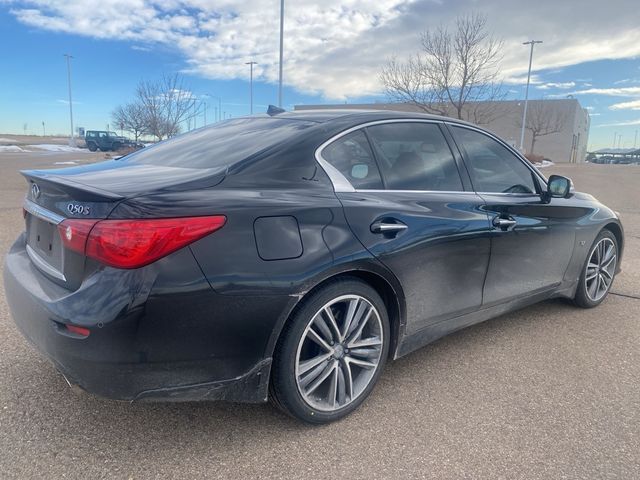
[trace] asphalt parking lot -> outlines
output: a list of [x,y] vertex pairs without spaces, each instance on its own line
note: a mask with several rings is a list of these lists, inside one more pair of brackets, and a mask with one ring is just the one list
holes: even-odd
[[[621,274],[615,281],[612,294],[598,309],[580,310],[562,301],[550,301],[468,328],[388,365],[376,390],[359,411],[341,422],[323,427],[307,427],[277,412],[270,405],[198,404],[132,404],[109,401],[73,392],[54,368],[25,342],[12,323],[0,283],[0,478],[219,478],[223,479],[270,478],[394,479],[399,478],[585,478],[640,479],[640,165],[557,165],[544,171],[570,176],[578,190],[590,192],[622,214],[627,239]],[[26,184],[17,171],[22,168],[51,168],[58,162],[84,162],[100,158],[101,154],[22,154],[0,154],[0,256],[4,254],[23,227],[21,204]]]

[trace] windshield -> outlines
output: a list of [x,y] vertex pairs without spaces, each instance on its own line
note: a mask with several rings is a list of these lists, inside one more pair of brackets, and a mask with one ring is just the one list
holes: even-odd
[[189,168],[212,168],[231,165],[252,155],[293,138],[302,131],[314,125],[315,123],[282,119],[253,117],[229,120],[184,134],[143,149],[121,159],[125,162]]

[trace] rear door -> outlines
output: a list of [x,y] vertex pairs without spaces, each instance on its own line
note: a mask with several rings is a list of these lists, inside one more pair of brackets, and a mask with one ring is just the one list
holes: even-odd
[[475,189],[485,202],[492,228],[491,243],[491,257],[484,290],[484,302],[486,306],[552,289],[561,283],[573,252],[578,219],[584,215],[584,210],[570,207],[565,199],[553,199],[549,202],[543,201],[541,194],[545,187],[541,178],[525,161],[496,139],[479,130],[459,125],[448,125],[461,150]]
[[343,205],[349,225],[361,243],[396,275],[404,288],[407,310],[407,333],[411,334],[439,321],[477,309],[482,303],[482,289],[489,258],[489,225],[482,199],[471,190],[468,178],[460,175],[460,159],[456,159],[445,138],[445,134],[439,122],[405,120],[380,122],[347,132],[319,151],[321,158],[344,177],[336,184],[336,192]]

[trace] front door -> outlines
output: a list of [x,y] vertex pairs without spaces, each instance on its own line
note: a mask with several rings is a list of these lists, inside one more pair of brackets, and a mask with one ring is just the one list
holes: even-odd
[[457,163],[438,122],[407,121],[386,122],[357,130],[339,138],[320,152],[323,158],[343,174],[356,191],[337,191],[350,226],[361,243],[397,276],[404,289],[407,312],[407,335],[435,323],[479,308],[482,303],[482,290],[489,259],[489,224],[482,197],[464,188]]
[[581,210],[570,208],[564,199],[553,199],[548,203],[543,200],[541,194],[545,186],[540,178],[527,164],[504,145],[493,138],[477,130],[461,126],[449,126],[463,154],[474,187],[485,203],[492,229],[491,242],[491,256],[484,291],[484,302],[486,306],[552,289],[561,283],[573,252],[577,219],[585,213]]

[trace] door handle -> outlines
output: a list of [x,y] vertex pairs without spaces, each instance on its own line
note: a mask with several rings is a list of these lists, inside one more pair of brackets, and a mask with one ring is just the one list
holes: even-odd
[[381,221],[377,221],[371,224],[370,229],[372,233],[379,233],[383,234],[396,233],[408,229],[408,225],[401,223],[394,223]]
[[498,216],[494,218],[492,222],[494,226],[501,229],[505,231],[511,229],[517,224],[516,220],[510,217],[508,218],[504,218]]

